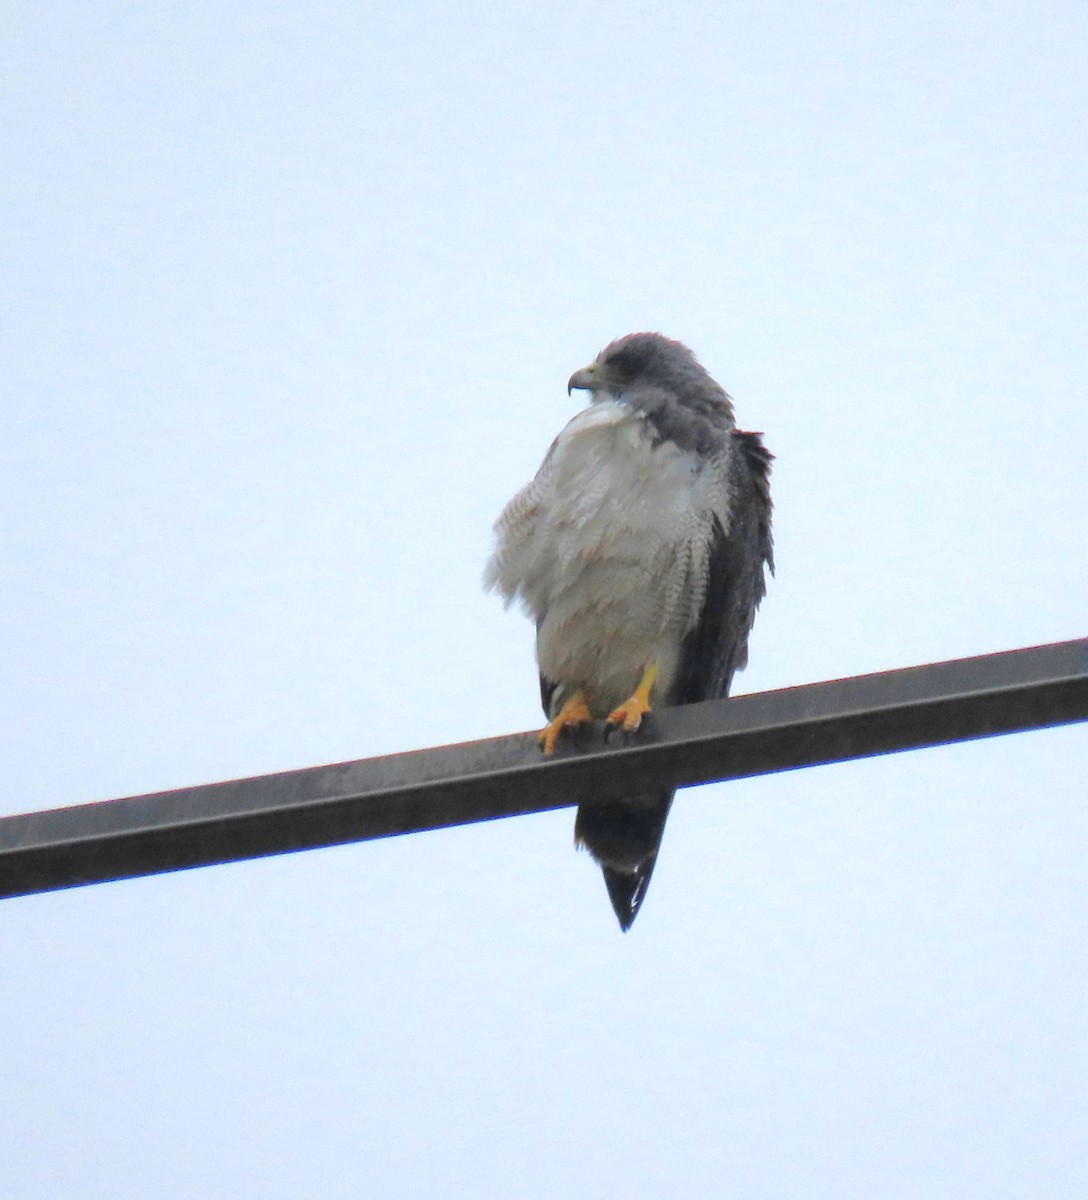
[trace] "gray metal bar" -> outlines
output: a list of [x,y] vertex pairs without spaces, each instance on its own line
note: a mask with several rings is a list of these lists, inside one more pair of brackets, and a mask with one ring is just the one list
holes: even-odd
[[600,727],[587,730],[548,761],[542,759],[533,734],[523,734],[103,802],[0,818],[0,896],[13,896],[468,823],[574,805],[585,799],[619,797],[635,788],[706,783],[1088,720],[1088,639],[1067,642],[743,696],[656,712],[634,741],[605,743]]

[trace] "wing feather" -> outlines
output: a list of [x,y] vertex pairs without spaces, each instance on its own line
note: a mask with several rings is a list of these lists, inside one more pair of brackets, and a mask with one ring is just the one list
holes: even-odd
[[748,639],[758,606],[766,591],[765,567],[774,570],[769,485],[770,464],[774,456],[764,447],[760,433],[732,430],[734,453],[728,457],[730,508],[729,531],[716,519],[711,549],[708,583],[701,616],[686,641],[675,703],[688,703],[728,696],[734,673],[747,665]]

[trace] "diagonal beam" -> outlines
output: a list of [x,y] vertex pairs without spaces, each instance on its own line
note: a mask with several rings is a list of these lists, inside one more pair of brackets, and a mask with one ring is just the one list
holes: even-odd
[[1088,720],[1088,639],[1072,641],[748,695],[659,711],[637,742],[605,744],[599,726],[550,760],[542,760],[534,735],[523,734],[103,802],[0,818],[0,898],[432,829],[576,805],[584,799],[617,798],[633,790],[708,783]]

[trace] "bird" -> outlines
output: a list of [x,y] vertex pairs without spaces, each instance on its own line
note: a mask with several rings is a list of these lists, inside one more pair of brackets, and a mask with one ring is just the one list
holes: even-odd
[[[587,390],[590,402],[557,435],[534,478],[508,502],[494,526],[494,550],[484,570],[484,589],[498,592],[507,606],[518,600],[535,623],[540,692],[547,723],[538,738],[545,757],[582,724],[604,719],[607,728],[633,737],[654,707],[678,705],[727,696],[735,672],[747,665],[749,635],[774,562],[769,481],[772,458],[759,433],[737,429],[732,400],[685,344],[655,332],[636,332],[611,341],[590,364],[571,374],[566,391]],[[582,802],[575,818],[575,844],[587,849],[599,865],[620,927],[626,933],[639,912],[653,872],[675,789],[655,789],[612,800]]]

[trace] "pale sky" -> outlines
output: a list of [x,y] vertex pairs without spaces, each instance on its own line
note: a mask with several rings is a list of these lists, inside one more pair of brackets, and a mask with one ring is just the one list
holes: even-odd
[[[690,344],[773,451],[778,566],[736,691],[754,691],[1088,635],[1088,154],[1088,12],[1082,3],[753,4],[130,4],[4,4],[0,59],[3,269],[0,273],[0,684],[5,814],[509,733],[541,723],[530,624],[479,587],[494,519],[580,404],[564,382],[614,336],[654,328]],[[681,792],[639,921],[621,936],[595,865],[572,847],[573,811],[0,902],[0,1193],[20,1200],[423,1197],[722,1197],[726,1200],[1080,1198],[1088,1193],[1088,817],[1084,725]]]

